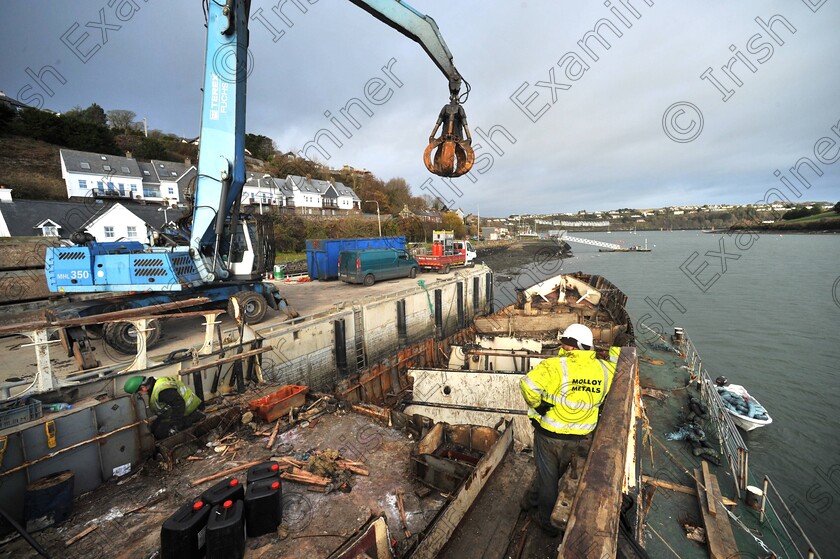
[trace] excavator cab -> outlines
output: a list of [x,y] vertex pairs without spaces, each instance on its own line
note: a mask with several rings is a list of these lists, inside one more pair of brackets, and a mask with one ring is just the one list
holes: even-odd
[[[262,216],[250,215],[244,215],[232,225],[229,220],[225,226],[225,231],[220,246],[222,247],[221,258],[230,275],[228,279],[239,280],[254,280],[263,278],[265,274],[273,269],[275,257],[273,227],[270,221]],[[231,227],[235,227],[236,232],[231,235]]]

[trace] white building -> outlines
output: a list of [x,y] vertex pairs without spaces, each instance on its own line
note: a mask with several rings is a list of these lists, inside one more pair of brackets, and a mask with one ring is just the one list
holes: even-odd
[[150,163],[138,162],[128,151],[125,157],[72,150],[62,149],[60,153],[62,177],[66,184],[68,199],[91,198],[108,198],[142,200],[159,203],[176,204],[181,200],[181,192],[195,176],[196,169],[188,160],[183,163],[169,162],[154,160]]
[[248,173],[246,182],[243,187],[242,196],[242,206],[246,205],[283,207],[285,205],[286,195],[285,183],[276,180],[268,174]]
[[285,187],[291,195],[286,197],[285,206],[300,215],[344,215],[361,211],[361,201],[352,189],[339,182],[334,183],[326,181],[293,175],[288,175],[285,181]]
[[160,230],[166,225],[182,217],[182,210],[156,205],[124,204],[102,199],[79,201],[26,200],[12,200],[12,190],[2,188],[0,192],[0,237],[57,237],[68,240],[73,233],[87,231],[99,242],[130,240],[147,243],[149,231]]

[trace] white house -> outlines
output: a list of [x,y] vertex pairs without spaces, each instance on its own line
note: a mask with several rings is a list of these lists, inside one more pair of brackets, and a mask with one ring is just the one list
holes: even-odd
[[0,188],[0,237],[57,237],[68,240],[74,232],[88,231],[100,242],[124,240],[134,240],[146,243],[149,229],[160,230],[167,224],[182,217],[182,210],[156,205],[124,204],[107,200],[89,198],[82,201],[12,200],[11,189]]
[[242,206],[250,205],[263,207],[267,206],[284,207],[286,198],[285,189],[281,188],[279,182],[268,174],[248,173],[247,178],[242,191]]
[[154,160],[150,163],[138,162],[128,151],[125,157],[72,150],[62,149],[60,153],[62,176],[65,181],[69,200],[87,197],[142,200],[160,203],[177,204],[181,199],[181,192],[195,176],[196,169],[188,160],[183,163],[169,162]]
[[361,201],[352,189],[339,182],[332,182],[292,175],[286,176],[285,187],[291,192],[291,196],[287,198],[286,207],[293,208],[295,213],[302,215],[345,215],[351,213],[359,212],[361,208]]
[[132,198],[142,191],[142,176],[136,160],[132,158],[78,151],[65,149],[60,149],[60,155],[62,176],[66,184],[68,198],[100,197],[105,198]]
[[155,230],[160,230],[165,226],[179,219],[182,215],[182,210],[152,205],[145,206],[133,204],[125,205],[118,203],[105,204],[84,223],[80,229],[86,231],[95,237],[97,242],[132,241],[137,241],[145,244],[149,243],[149,234]]

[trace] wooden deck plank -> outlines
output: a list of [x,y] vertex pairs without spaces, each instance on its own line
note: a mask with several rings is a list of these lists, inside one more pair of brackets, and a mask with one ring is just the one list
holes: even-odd
[[[728,515],[724,514],[714,516],[710,514],[707,503],[709,498],[716,500],[720,499],[718,484],[715,476],[710,474],[709,479],[709,484],[705,489],[701,481],[701,471],[695,468],[694,472],[697,483],[698,501],[703,518],[710,555],[711,559],[726,559],[735,556],[738,552]],[[707,489],[710,496],[707,498]]]
[[717,516],[717,512],[715,504],[715,497],[712,491],[709,490],[711,483],[711,475],[708,467],[708,463],[705,459],[701,461],[703,478],[703,482],[706,488],[707,508],[709,512],[712,516]]

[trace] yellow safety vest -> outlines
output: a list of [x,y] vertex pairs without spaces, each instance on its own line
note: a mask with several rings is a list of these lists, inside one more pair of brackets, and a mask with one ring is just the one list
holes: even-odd
[[201,403],[201,399],[196,396],[191,389],[179,380],[171,377],[159,377],[155,383],[150,398],[150,407],[154,413],[158,415],[166,411],[169,406],[159,401],[159,393],[164,390],[173,388],[177,390],[185,402],[185,407],[184,416],[189,415],[195,411]]
[[[520,380],[520,390],[529,407],[528,416],[546,431],[558,434],[583,436],[594,430],[597,424],[599,409],[611,385],[616,366],[616,362],[597,359],[593,350],[579,350],[569,351],[561,350],[558,357],[544,360]],[[536,411],[544,402],[552,406],[542,415]]]

